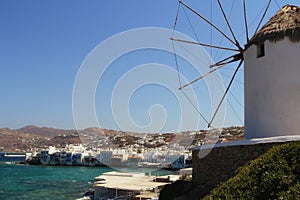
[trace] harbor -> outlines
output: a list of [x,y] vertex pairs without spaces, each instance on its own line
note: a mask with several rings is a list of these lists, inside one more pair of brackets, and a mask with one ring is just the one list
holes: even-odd
[[[73,200],[83,198],[87,199],[84,194],[93,190],[94,182],[94,178],[100,176],[105,173],[115,171],[114,169],[106,167],[97,168],[99,167],[69,166],[49,166],[27,165],[21,165],[0,163],[0,179],[2,180],[0,183],[0,199],[46,199],[50,197],[55,200],[56,199]],[[155,176],[163,176],[175,173],[161,169],[151,173]]]
[[[180,151],[180,149],[184,147],[179,147],[178,150],[170,150],[154,149],[150,151],[146,151],[142,153],[138,153],[131,149],[107,149],[87,150],[84,146],[80,145],[72,145],[66,145],[66,148],[60,148],[58,149],[52,146],[39,152],[31,153],[26,154],[26,162],[24,163],[35,165],[65,166],[103,166],[131,168],[149,168],[158,169],[163,168],[173,170],[177,170],[191,166],[191,151]],[[24,158],[20,161],[25,161],[25,155]]]
[[0,200],[145,200],[253,199],[300,199],[300,137],[299,132],[300,110],[299,106],[300,94],[300,9],[299,0],[231,1],[194,1],[188,0],[166,1],[28,1],[0,1],[1,25],[1,65],[0,166]]
[[1,169],[0,178],[1,179],[0,186],[0,199],[6,200],[23,199],[49,199],[57,200],[61,199],[68,200],[75,200],[83,197],[83,195],[93,187],[93,181],[94,177],[106,172],[112,171],[112,168],[102,167],[103,168],[59,166],[61,167],[29,165],[21,165],[0,163],[0,171]]

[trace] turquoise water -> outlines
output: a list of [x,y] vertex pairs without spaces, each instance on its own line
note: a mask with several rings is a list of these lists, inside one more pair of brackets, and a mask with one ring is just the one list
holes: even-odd
[[102,174],[104,172],[113,171],[109,168],[83,167],[75,167],[43,166],[15,165],[10,165],[0,164],[0,200],[33,199],[47,199],[51,200],[58,199],[63,200],[61,199],[71,200],[82,197],[82,194],[87,191],[92,187],[93,178],[98,175]]
[[[27,199],[34,200],[73,200],[82,197],[82,194],[92,188],[93,181],[94,177],[100,175],[105,172],[112,171],[114,169],[103,167],[82,167],[60,166],[44,166],[22,165],[4,164],[0,164],[0,200],[23,200]],[[170,174],[170,171],[161,170],[151,173],[154,175],[161,175]],[[140,171],[146,171],[145,169]]]

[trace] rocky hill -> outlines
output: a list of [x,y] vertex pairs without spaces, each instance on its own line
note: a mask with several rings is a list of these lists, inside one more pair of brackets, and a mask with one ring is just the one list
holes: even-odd
[[27,133],[34,134],[40,136],[53,137],[61,135],[71,135],[78,132],[75,130],[69,130],[59,129],[44,127],[38,127],[34,125],[30,125],[16,130],[15,131],[23,133]]
[[19,152],[28,152],[36,150],[42,148],[47,148],[50,146],[64,147],[65,145],[70,143],[77,144],[81,143],[80,139],[75,131],[71,131],[59,130],[55,133],[52,131],[47,131],[52,129],[42,128],[30,126],[30,128],[28,127],[16,130],[12,130],[7,128],[0,129],[0,151],[5,151],[10,152],[8,151]]
[[0,151],[14,151],[19,152],[24,151],[28,152],[47,148],[50,146],[63,147],[67,144],[78,144],[82,143],[89,147],[108,148],[106,147],[117,148],[125,148],[134,146],[138,149],[156,148],[162,146],[175,143],[181,146],[185,146],[187,148],[192,148],[196,145],[200,145],[205,143],[220,142],[225,142],[235,140],[240,140],[244,138],[244,131],[243,127],[231,127],[207,131],[208,130],[193,131],[189,131],[178,133],[172,133],[146,134],[104,129],[93,127],[78,131],[72,130],[57,129],[45,127],[39,127],[31,125],[19,129],[13,130],[6,128],[0,129]]

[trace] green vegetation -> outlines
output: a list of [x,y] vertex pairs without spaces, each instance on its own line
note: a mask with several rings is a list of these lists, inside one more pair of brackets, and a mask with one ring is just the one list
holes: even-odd
[[179,179],[179,180],[187,182],[191,182],[192,180],[192,176],[188,175],[182,175]]
[[177,180],[177,181],[171,184],[165,186],[160,193],[159,200],[173,200],[177,198],[183,196],[181,195],[186,195],[189,191],[189,190],[193,188],[191,184],[191,182],[189,182],[181,180]]
[[238,169],[238,173],[236,176],[221,184],[210,192],[211,193],[204,198],[205,200],[216,199],[299,199],[300,195],[300,142],[293,142],[273,147],[267,152],[251,162],[247,165]]

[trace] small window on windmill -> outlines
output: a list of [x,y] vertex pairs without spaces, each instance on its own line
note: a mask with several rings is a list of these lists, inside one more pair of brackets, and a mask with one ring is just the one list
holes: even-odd
[[257,58],[259,58],[265,56],[265,47],[264,43],[260,43],[262,44],[258,44],[257,47]]

